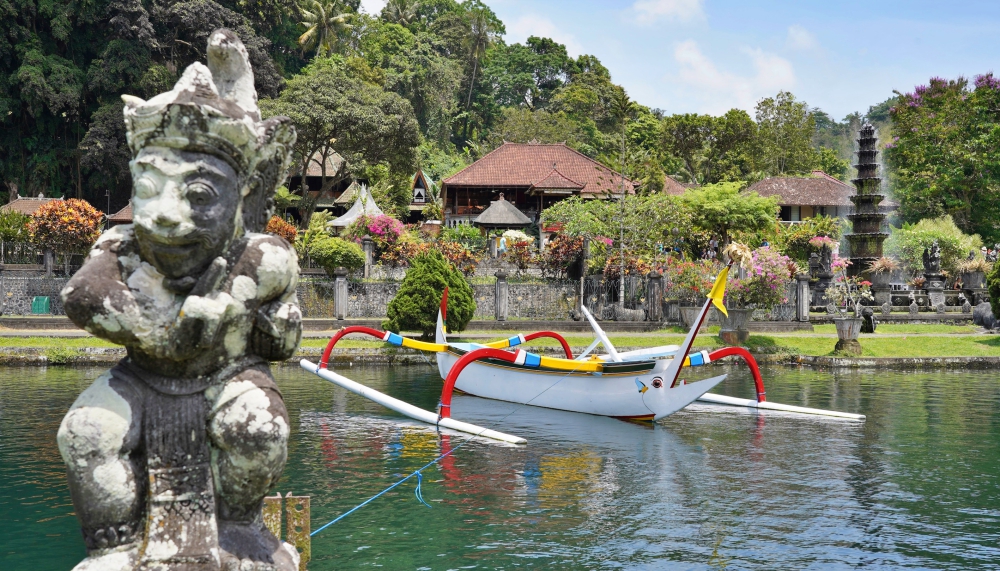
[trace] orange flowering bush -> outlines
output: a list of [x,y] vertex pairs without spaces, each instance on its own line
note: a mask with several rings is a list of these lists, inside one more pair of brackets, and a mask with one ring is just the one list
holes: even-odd
[[265,228],[265,233],[273,234],[282,237],[291,244],[294,243],[297,236],[297,231],[296,227],[278,216],[272,216],[269,220]]
[[100,235],[103,214],[84,200],[69,199],[67,200],[54,200],[46,203],[37,209],[27,226],[31,239],[34,243],[64,252],[82,252],[91,246]]

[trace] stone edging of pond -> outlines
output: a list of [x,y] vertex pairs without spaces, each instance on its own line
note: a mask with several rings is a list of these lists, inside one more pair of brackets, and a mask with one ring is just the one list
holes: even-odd
[[[822,368],[871,369],[990,369],[1000,367],[1000,357],[947,357],[891,358],[818,356],[774,354],[754,355],[761,365],[792,365]],[[82,366],[112,365],[125,356],[124,348],[97,348],[57,349],[6,347],[0,349],[0,365],[11,366],[47,366],[51,365]],[[379,348],[356,348],[335,350],[330,361],[339,366],[370,365],[437,365],[429,355],[393,347]],[[318,360],[322,352],[321,347],[301,348],[286,364],[295,365],[300,358]],[[539,353],[559,356],[554,348],[545,348]],[[618,350],[627,351],[637,348],[622,347]],[[574,348],[575,352],[582,352],[582,348]]]

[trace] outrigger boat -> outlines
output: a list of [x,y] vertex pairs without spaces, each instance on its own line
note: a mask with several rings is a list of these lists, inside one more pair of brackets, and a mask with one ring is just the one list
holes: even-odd
[[[417,420],[508,442],[523,443],[523,439],[451,419],[452,393],[456,389],[471,395],[534,406],[634,420],[654,421],[676,412],[699,399],[722,404],[862,419],[864,416],[767,402],[763,382],[757,364],[748,351],[738,347],[689,354],[695,338],[712,305],[726,313],[722,301],[729,267],[720,273],[695,322],[680,346],[672,345],[619,353],[586,308],[582,308],[596,336],[594,342],[580,355],[574,358],[568,343],[560,334],[548,331],[519,335],[486,344],[448,342],[445,326],[447,290],[443,294],[437,322],[435,343],[429,343],[361,326],[344,327],[331,338],[318,365],[303,359],[300,366],[327,380]],[[328,369],[329,359],[337,342],[350,333],[364,333],[381,339],[392,345],[435,353],[444,384],[437,412],[426,411],[355,382]],[[725,374],[689,383],[680,377],[684,367],[698,367],[729,356],[740,356],[749,367],[754,379],[757,399],[753,400],[705,394],[726,378]],[[566,358],[549,357],[525,351],[516,347],[538,338],[552,338],[560,342]],[[599,343],[609,352],[605,355],[589,355]]]

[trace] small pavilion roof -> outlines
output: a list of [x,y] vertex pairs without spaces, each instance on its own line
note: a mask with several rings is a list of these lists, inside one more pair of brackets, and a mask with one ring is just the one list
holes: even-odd
[[480,226],[497,227],[522,227],[530,225],[532,221],[525,215],[513,204],[505,200],[502,193],[499,199],[495,201],[474,220],[473,223]]
[[360,185],[360,191],[356,193],[357,198],[353,206],[343,215],[327,223],[327,227],[334,227],[345,228],[351,224],[362,215],[375,216],[384,214],[371,196],[369,188],[365,185]]

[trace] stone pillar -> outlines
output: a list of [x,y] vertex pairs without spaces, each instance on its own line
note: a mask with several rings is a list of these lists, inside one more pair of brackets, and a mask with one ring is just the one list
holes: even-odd
[[345,319],[347,315],[348,303],[348,289],[347,278],[348,272],[345,267],[339,267],[334,270],[334,308],[335,318],[339,320]]
[[498,256],[497,242],[497,238],[493,236],[488,236],[488,245],[489,257],[492,259],[496,259]]
[[648,275],[646,300],[647,312],[647,320],[658,323],[663,321],[663,293],[662,274],[654,270]]
[[807,273],[795,275],[796,283],[796,319],[801,322],[808,322],[810,310],[810,290],[809,285],[811,276]]
[[374,242],[370,237],[366,236],[362,238],[362,247],[365,257],[365,261],[363,273],[363,278],[369,278],[371,273],[371,266],[373,265],[374,249]]
[[55,255],[54,251],[50,248],[45,248],[43,254],[43,266],[46,277],[53,277],[53,268],[55,260]]
[[496,279],[495,288],[495,316],[497,321],[507,321],[509,303],[509,285],[507,281],[507,273],[502,270],[498,270],[495,275]]

